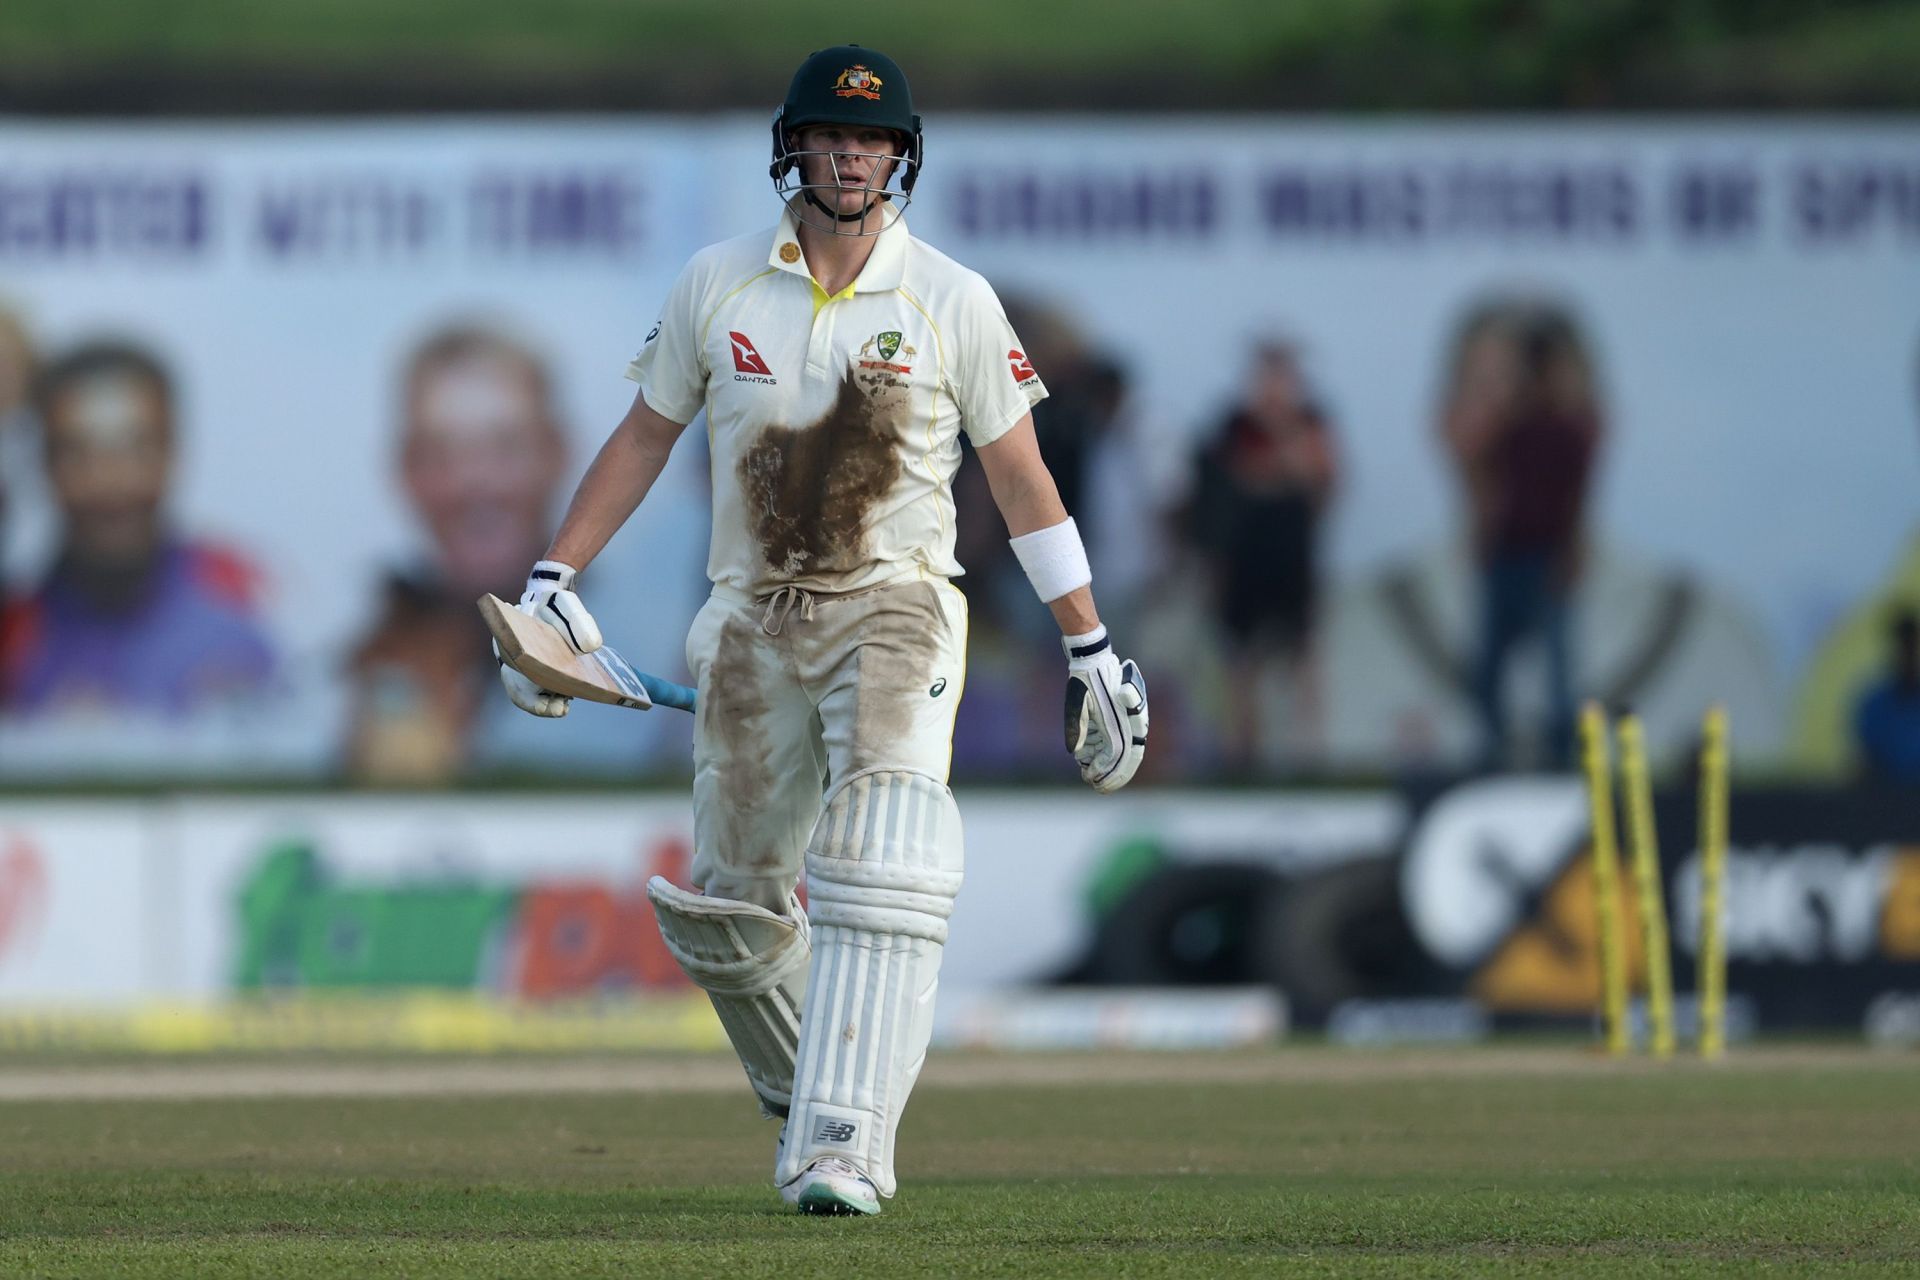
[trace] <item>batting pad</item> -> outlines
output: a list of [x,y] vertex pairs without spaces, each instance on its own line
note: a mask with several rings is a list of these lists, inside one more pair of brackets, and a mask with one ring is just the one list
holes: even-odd
[[795,899],[790,901],[790,918],[740,901],[709,897],[678,888],[657,875],[646,885],[665,944],[691,980],[706,991],[762,1105],[770,1115],[785,1116],[790,1101],[803,998],[808,982],[810,948],[807,916]]
[[821,1156],[839,1156],[857,1166],[885,1197],[895,1194],[894,1146],[897,1123],[920,1072],[929,1042],[937,978],[951,910],[962,879],[963,851],[960,817],[948,787],[928,774],[873,768],[846,777],[829,793],[806,854],[815,967],[807,993],[785,1146],[777,1166],[776,1183],[785,1185]]

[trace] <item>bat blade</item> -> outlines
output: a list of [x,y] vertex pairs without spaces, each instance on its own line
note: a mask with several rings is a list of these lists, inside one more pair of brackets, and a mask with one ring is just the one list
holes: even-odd
[[691,711],[694,706],[694,691],[683,686],[637,671],[616,652],[605,646],[588,655],[576,654],[555,629],[523,613],[489,593],[479,599],[478,606],[504,662],[542,688],[569,697],[645,710],[659,703]]

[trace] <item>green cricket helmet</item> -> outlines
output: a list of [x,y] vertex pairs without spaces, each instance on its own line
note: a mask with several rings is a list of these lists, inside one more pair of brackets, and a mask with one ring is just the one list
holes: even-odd
[[876,127],[891,131],[900,137],[902,154],[894,168],[899,180],[901,206],[908,202],[920,168],[923,147],[921,121],[913,111],[908,79],[895,61],[879,51],[848,44],[814,52],[800,66],[772,123],[772,162],[768,170],[783,198],[798,194],[817,204],[801,183],[792,180],[799,154],[792,147],[792,133],[809,125],[832,124],[854,127]]

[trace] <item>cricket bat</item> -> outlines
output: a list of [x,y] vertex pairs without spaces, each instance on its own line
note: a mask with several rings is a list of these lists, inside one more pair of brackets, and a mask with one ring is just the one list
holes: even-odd
[[479,597],[478,606],[504,662],[545,690],[565,696],[643,710],[660,704],[690,711],[695,710],[695,690],[636,670],[610,647],[604,645],[589,655],[576,654],[559,632],[490,593]]

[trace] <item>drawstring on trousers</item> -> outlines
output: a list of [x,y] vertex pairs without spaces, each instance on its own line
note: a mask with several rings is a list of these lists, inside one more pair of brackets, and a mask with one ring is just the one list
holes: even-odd
[[768,600],[762,621],[763,632],[772,637],[780,634],[796,602],[800,605],[802,621],[814,620],[814,597],[809,591],[790,584],[779,588]]

